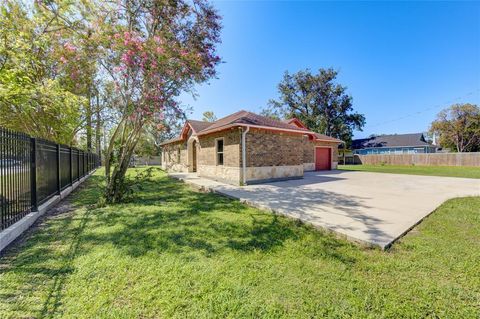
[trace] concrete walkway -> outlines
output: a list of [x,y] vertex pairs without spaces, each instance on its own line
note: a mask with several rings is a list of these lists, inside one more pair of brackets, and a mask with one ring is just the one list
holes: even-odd
[[171,174],[171,176],[185,181],[201,189],[213,191],[231,197],[236,198],[251,205],[289,216],[338,233],[349,239],[386,248],[417,224],[447,199],[465,196],[480,196],[480,179],[473,179],[359,172],[336,170],[338,171],[306,172],[304,179],[278,182],[240,187],[225,184],[198,177],[194,174],[180,173]]

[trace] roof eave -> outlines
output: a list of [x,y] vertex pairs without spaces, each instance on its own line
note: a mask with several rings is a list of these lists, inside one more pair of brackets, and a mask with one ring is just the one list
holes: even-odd
[[170,140],[160,143],[159,146],[163,146],[175,143],[181,142],[184,140],[182,139],[178,139],[176,140]]
[[247,127],[261,129],[266,129],[264,130],[283,132],[294,133],[298,134],[307,135],[315,134],[316,133],[306,130],[300,130],[288,129],[265,126],[249,124],[239,123],[232,123],[234,124],[230,124],[210,130],[202,131],[197,134],[197,136],[200,136],[209,134],[235,127]]
[[317,138],[315,140],[317,141],[328,142],[341,144],[346,142],[343,141],[338,139],[321,139]]

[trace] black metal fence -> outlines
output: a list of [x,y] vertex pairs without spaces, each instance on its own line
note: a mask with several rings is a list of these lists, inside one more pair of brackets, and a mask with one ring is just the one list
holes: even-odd
[[0,127],[0,230],[5,229],[19,220],[31,211],[36,211],[38,207],[86,175],[100,165],[100,159],[96,154],[85,152],[78,149],[58,144],[42,139],[33,138],[26,134],[12,131]]

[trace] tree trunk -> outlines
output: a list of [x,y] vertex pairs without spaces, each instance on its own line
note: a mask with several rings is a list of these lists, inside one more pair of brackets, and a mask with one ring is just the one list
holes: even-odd
[[96,121],[95,125],[96,125],[95,131],[96,149],[96,153],[100,159],[101,157],[101,127],[102,123],[101,119],[100,110],[99,95],[97,91],[96,96]]
[[86,136],[87,150],[90,152],[92,149],[92,103],[91,86],[88,90],[88,101],[86,109]]
[[125,155],[121,157],[118,164],[114,169],[107,185],[106,192],[106,199],[107,203],[118,203],[122,201],[127,190],[128,185],[126,185],[126,173],[128,168],[137,142],[135,141],[138,139],[133,139],[132,145],[126,146]]
[[[110,140],[108,148],[105,155],[105,164],[107,184],[106,189],[105,196],[107,203],[118,203],[122,201],[127,190],[126,180],[125,176],[138,141],[142,126],[142,125],[135,126],[131,131],[127,133],[126,123],[122,120],[115,130]],[[119,135],[122,136],[120,143],[121,145],[118,157],[119,157],[118,162],[113,168],[112,174],[110,174],[113,152],[113,146]]]

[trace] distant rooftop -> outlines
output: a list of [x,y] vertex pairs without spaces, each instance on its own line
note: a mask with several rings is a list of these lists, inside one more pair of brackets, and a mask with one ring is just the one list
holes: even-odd
[[414,133],[410,134],[404,134],[384,135],[361,139],[356,139],[352,141],[352,148],[355,149],[376,148],[385,147],[409,147],[432,146],[431,144],[427,143],[423,134],[424,133]]

